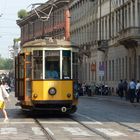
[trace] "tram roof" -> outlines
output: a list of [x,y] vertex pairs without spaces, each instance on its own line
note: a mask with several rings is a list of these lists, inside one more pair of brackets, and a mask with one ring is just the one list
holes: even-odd
[[78,48],[78,46],[77,46],[74,44],[73,44],[69,41],[64,40],[60,39],[54,39],[50,38],[48,39],[37,39],[33,41],[26,42],[22,47],[24,48],[29,47],[74,47]]

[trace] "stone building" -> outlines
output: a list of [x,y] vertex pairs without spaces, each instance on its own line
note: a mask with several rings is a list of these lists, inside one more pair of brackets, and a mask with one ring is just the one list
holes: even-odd
[[79,77],[81,81],[85,81],[89,83],[93,81],[97,83],[105,83],[112,87],[112,91],[115,89],[120,79],[127,79],[129,82],[133,77],[135,80],[140,79],[140,0],[72,0],[69,6],[71,18],[70,25],[71,23],[70,35],[71,33],[71,41],[78,44],[81,49],[79,55],[80,60],[81,60],[79,72],[82,75]]
[[[42,39],[46,37],[52,37],[58,39],[62,39],[69,40],[70,38],[70,22],[70,18],[68,6],[69,0],[63,1],[65,0],[58,0],[52,1],[54,0],[48,0],[47,2],[39,6],[34,10],[32,10],[27,14],[29,15],[21,20],[17,20],[17,24],[20,26],[21,32],[21,45],[22,45],[27,42],[30,41],[37,39]],[[46,14],[43,14],[44,13]]]

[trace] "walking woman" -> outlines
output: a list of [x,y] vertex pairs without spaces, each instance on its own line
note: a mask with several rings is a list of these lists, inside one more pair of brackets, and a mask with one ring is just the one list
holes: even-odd
[[8,101],[9,95],[6,90],[4,86],[0,80],[0,112],[1,110],[4,116],[4,121],[7,121],[8,119],[7,113],[5,109],[5,99],[7,99]]

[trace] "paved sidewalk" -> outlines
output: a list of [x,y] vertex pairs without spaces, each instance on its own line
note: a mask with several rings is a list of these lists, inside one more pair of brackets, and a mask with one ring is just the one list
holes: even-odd
[[105,100],[113,102],[116,102],[129,104],[136,105],[140,106],[140,103],[137,103],[135,98],[135,102],[134,103],[130,103],[130,101],[125,99],[125,97],[121,99],[119,96],[110,96],[98,95],[90,96],[84,95],[86,96],[79,96],[79,98],[91,98],[101,100]]

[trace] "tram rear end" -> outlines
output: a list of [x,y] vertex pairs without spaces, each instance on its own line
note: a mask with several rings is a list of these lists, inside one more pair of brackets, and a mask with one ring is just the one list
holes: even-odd
[[77,108],[78,100],[76,93],[76,89],[74,89],[74,84],[77,79],[77,68],[78,70],[77,61],[77,49],[72,47],[73,46],[64,43],[55,41],[53,45],[52,41],[50,45],[46,40],[40,40],[35,42],[27,43],[23,48],[22,53],[19,53],[18,58],[17,56],[15,67],[16,65],[16,85],[16,97],[18,98],[20,106],[24,109],[37,110],[47,110],[52,112],[57,111],[59,111],[65,113],[73,113],[75,112]]

